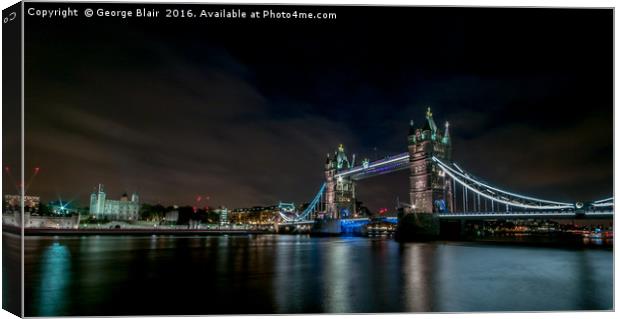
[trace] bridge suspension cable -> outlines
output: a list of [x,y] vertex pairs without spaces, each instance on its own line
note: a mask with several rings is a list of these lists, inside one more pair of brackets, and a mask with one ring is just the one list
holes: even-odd
[[[440,169],[451,177],[462,186],[465,188],[465,191],[469,190],[492,201],[515,207],[540,210],[557,209],[567,209],[574,208],[573,204],[569,203],[546,200],[522,195],[502,190],[498,188],[494,187],[475,179],[455,165],[461,172],[458,171],[452,168],[435,157],[432,157],[432,160],[437,163]],[[516,199],[512,199],[501,196],[502,194]],[[521,200],[525,200],[525,202],[517,201],[517,199]],[[478,187],[474,187],[472,184],[476,185]]]
[[614,198],[615,197],[611,197],[609,198],[608,198],[600,200],[594,201],[595,204],[606,202],[613,202]]
[[601,199],[603,200],[594,201],[592,204],[592,206],[597,207],[610,207],[614,206],[614,197],[609,197],[611,198]]

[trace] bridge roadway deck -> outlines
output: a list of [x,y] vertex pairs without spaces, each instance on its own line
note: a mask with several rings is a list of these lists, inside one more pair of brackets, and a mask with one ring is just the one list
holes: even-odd
[[[508,219],[613,219],[613,211],[586,211],[578,213],[571,211],[551,211],[549,212],[532,211],[528,212],[464,212],[442,213],[437,214],[440,219],[445,220],[455,219],[459,220],[463,219],[468,220]],[[346,223],[356,223],[371,220],[368,218],[356,218],[354,219],[342,219],[341,222]],[[289,223],[292,224],[314,224],[313,220]],[[395,217],[382,218],[390,222],[394,222],[398,219]]]
[[470,220],[487,219],[604,219],[613,218],[613,211],[586,211],[577,213],[573,211],[564,212],[566,211],[535,212],[529,211],[531,212],[465,212],[439,213],[438,215],[440,219],[466,219]]

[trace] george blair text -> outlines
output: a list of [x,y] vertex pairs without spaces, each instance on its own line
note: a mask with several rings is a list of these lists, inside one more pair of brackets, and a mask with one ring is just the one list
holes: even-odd
[[136,17],[151,18],[155,18],[159,16],[159,11],[154,9],[141,8],[137,8],[139,9],[136,9]]

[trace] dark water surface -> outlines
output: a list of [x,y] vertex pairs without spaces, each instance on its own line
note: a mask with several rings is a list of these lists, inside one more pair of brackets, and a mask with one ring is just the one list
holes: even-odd
[[316,238],[305,236],[254,235],[250,236],[163,236],[141,237],[124,236],[28,237],[25,243],[25,310],[27,316],[84,315],[229,314],[391,312],[538,311],[611,309],[613,304],[613,259],[611,250],[550,248],[447,242],[400,244],[390,239],[346,238]]

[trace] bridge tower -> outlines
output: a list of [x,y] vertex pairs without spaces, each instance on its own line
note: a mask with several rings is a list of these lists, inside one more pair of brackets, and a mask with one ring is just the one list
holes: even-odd
[[346,177],[335,177],[339,171],[348,169],[352,167],[352,163],[350,163],[344,151],[344,147],[341,143],[332,158],[328,152],[325,167],[326,186],[325,193],[325,204],[327,217],[333,219],[345,218],[351,215],[355,212],[355,185],[354,181]]
[[449,130],[449,124],[447,121],[443,133],[437,126],[434,120],[430,107],[426,111],[426,120],[422,128],[415,128],[411,120],[408,138],[408,143],[410,166],[410,196],[411,212],[418,213],[433,213],[453,211],[454,207],[452,192],[453,192],[451,179],[440,170],[432,160],[433,155],[438,158],[447,162],[451,161],[451,154],[452,148]]

